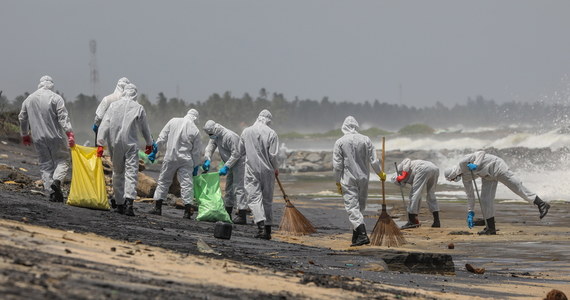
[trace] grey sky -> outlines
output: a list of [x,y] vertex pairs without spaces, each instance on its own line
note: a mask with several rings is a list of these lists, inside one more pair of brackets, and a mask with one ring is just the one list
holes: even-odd
[[177,96],[177,85],[180,97],[188,101],[204,100],[213,92],[222,93],[227,90],[238,97],[247,92],[256,96],[260,88],[282,93],[291,100],[295,97],[317,99],[327,96],[333,101],[378,101],[398,103],[400,83],[404,105],[431,106],[437,101],[451,105],[479,95],[499,101],[533,101],[560,88],[562,79],[570,71],[570,1],[530,1],[522,0],[500,1],[314,1],[302,0],[272,1],[138,1],[38,1],[4,1],[0,13],[0,89],[10,98],[35,89],[41,76],[47,73],[54,78],[56,88],[73,100],[78,93],[91,94],[89,71],[89,39],[96,39],[101,96],[111,93],[118,79],[125,75],[153,100],[161,90],[168,98]]

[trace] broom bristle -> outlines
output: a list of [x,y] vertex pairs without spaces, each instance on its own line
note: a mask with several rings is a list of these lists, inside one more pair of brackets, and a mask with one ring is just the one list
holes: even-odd
[[371,245],[378,246],[384,245],[388,247],[397,247],[406,243],[405,239],[399,228],[385,210],[382,211],[378,220],[374,227],[374,228],[370,237]]
[[316,230],[309,220],[288,201],[287,202],[284,211],[283,216],[280,223],[279,230],[280,231],[287,234],[298,235],[303,235],[317,232]]

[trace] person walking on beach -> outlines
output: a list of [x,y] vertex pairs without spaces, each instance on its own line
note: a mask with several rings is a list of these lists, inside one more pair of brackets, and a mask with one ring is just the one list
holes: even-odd
[[137,132],[140,130],[146,143],[145,153],[150,154],[153,150],[154,143],[150,131],[144,107],[136,101],[137,95],[137,87],[133,84],[127,84],[125,88],[123,96],[120,100],[112,103],[105,114],[98,131],[98,137],[97,144],[101,146],[109,146],[110,153],[113,165],[113,175],[112,177],[114,196],[117,206],[117,212],[129,216],[134,216],[133,202],[137,194],[136,189],[138,174],[139,161],[138,156],[138,139]]
[[45,190],[50,193],[49,200],[53,202],[63,202],[64,200],[61,184],[67,174],[70,164],[70,157],[69,148],[74,147],[76,142],[66,107],[63,98],[59,95],[53,92],[54,83],[52,78],[48,75],[41,77],[38,89],[24,100],[19,115],[20,128],[23,144],[29,147],[33,142],[38,154],[39,166],[44,187]]
[[462,179],[468,198],[468,208],[467,223],[469,228],[473,228],[474,209],[475,197],[473,185],[476,178],[480,177],[482,181],[481,193],[480,198],[483,216],[486,220],[487,225],[485,229],[477,234],[484,235],[495,235],[496,231],[494,218],[495,214],[494,201],[498,182],[500,182],[522,198],[538,207],[540,219],[544,218],[547,215],[550,205],[542,200],[539,196],[529,190],[523,185],[521,180],[511,171],[505,161],[497,156],[485,153],[485,151],[477,151],[464,157],[460,160],[459,164],[454,167],[446,169],[444,173],[445,178],[450,181],[458,181]]
[[245,165],[245,157],[241,156],[239,149],[240,136],[234,132],[217,123],[212,120],[209,120],[205,123],[204,130],[209,136],[209,141],[205,150],[204,161],[202,167],[205,171],[209,171],[212,157],[217,148],[221,158],[224,163],[223,167],[219,170],[219,174],[223,176],[227,175],[224,200],[226,210],[230,216],[234,206],[237,206],[238,214],[232,221],[236,224],[246,224],[248,208],[245,195],[244,181]]
[[348,115],[345,119],[341,128],[344,135],[336,141],[333,150],[333,168],[338,192],[343,196],[345,207],[353,228],[352,242],[351,246],[358,246],[370,243],[366,230],[364,220],[363,213],[365,209],[368,195],[368,189],[370,165],[383,182],[386,180],[386,174],[381,170],[380,163],[377,157],[375,149],[369,137],[363,135],[358,133],[359,125],[354,117]]
[[277,134],[268,126],[271,124],[272,116],[268,110],[264,109],[259,114],[254,124],[244,129],[241,135],[239,147],[241,156],[245,156],[245,171],[244,184],[249,205],[254,217],[254,221],[257,225],[258,233],[253,237],[268,240],[271,240],[272,210],[273,196],[275,181],[275,177],[279,175],[278,164],[278,147],[279,143]]
[[94,123],[92,127],[93,130],[96,134],[105,114],[111,103],[120,100],[123,94],[125,86],[131,82],[125,77],[121,77],[118,81],[115,89],[113,93],[104,97],[101,101],[96,110],[95,115]]
[[412,160],[406,157],[397,167],[397,172],[401,172],[392,177],[392,181],[401,186],[409,183],[411,186],[407,210],[408,214],[408,222],[400,228],[407,229],[420,227],[420,223],[417,217],[418,215],[422,197],[421,194],[425,186],[427,194],[426,199],[430,211],[433,215],[433,222],[431,227],[440,228],[439,209],[435,193],[439,175],[439,168],[431,162],[423,160]]
[[163,202],[166,198],[175,174],[180,184],[181,194],[185,207],[183,218],[189,219],[197,208],[194,202],[193,185],[193,176],[197,175],[199,167],[199,161],[201,153],[201,140],[199,130],[195,123],[198,119],[199,115],[198,111],[194,109],[190,109],[184,118],[172,118],[165,126],[160,133],[156,142],[157,146],[148,158],[153,162],[156,158],[156,154],[160,149],[164,149],[164,157],[160,174],[157,182],[157,186],[154,194],[155,206],[149,213],[161,216]]

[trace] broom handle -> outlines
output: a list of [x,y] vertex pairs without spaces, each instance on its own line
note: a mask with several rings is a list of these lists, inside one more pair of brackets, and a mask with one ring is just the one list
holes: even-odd
[[[474,173],[471,169],[470,171],[472,176],[472,181],[475,188],[479,203],[480,203],[481,212],[483,215],[483,209],[479,192],[477,185],[475,175],[474,177]],[[484,217],[485,221],[485,224],[487,228],[487,221]]]
[[[385,164],[384,165],[385,157],[385,137],[382,137],[382,148],[381,159],[382,157],[381,166],[382,172],[384,172],[384,168]],[[384,211],[386,207],[385,194],[385,183],[382,179],[381,181],[382,189],[382,196],[383,201],[382,203],[383,209]]]
[[[406,205],[405,198],[403,192],[403,188],[401,184],[399,182],[399,185],[400,189],[403,202],[404,206],[404,208],[407,208],[407,203]],[[397,175],[402,175],[399,172],[397,165],[397,164],[395,161],[394,164],[396,169]]]
[[275,176],[276,179],[281,191],[282,191],[283,197],[286,203],[289,204],[290,202],[279,179],[278,176]]

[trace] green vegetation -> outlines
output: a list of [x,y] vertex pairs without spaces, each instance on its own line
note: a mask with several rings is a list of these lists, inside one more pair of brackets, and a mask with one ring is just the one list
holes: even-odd
[[429,126],[424,124],[413,124],[404,127],[397,132],[404,135],[428,134],[432,134],[436,131],[435,130]]

